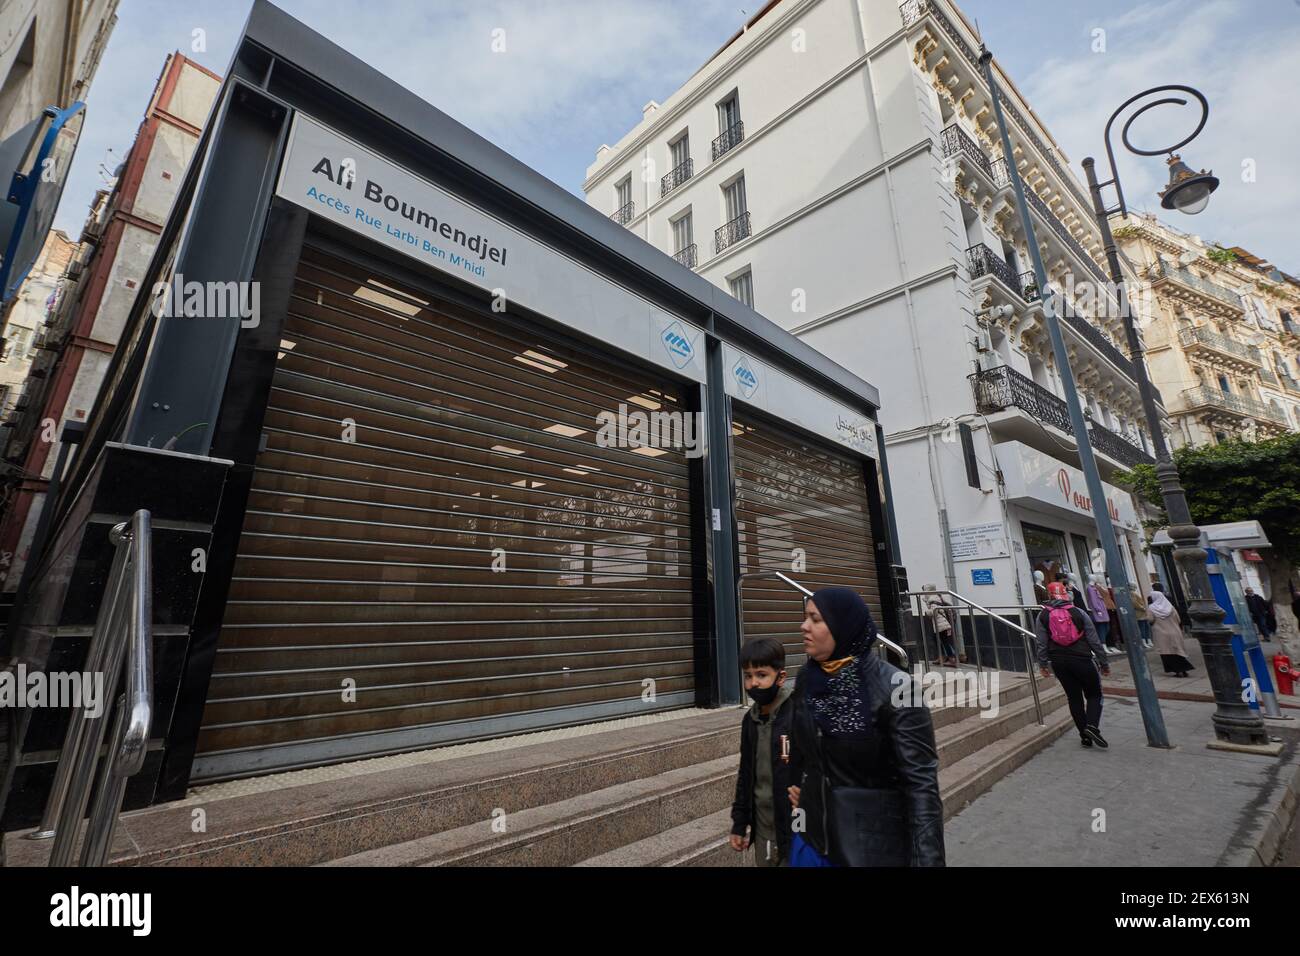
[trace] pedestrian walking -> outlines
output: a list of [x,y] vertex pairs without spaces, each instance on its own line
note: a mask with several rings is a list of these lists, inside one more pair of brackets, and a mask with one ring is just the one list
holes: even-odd
[[1269,640],[1276,629],[1276,618],[1271,603],[1253,590],[1249,585],[1245,590],[1247,608],[1262,640]]
[[1104,586],[1100,575],[1092,574],[1087,589],[1087,607],[1089,615],[1100,640],[1106,647],[1105,653],[1113,653],[1114,649],[1109,646],[1108,637],[1110,627],[1110,611],[1107,607],[1103,594]]
[[1054,582],[1049,588],[1049,603],[1039,614],[1035,624],[1040,671],[1043,677],[1055,675],[1065,692],[1070,712],[1080,736],[1081,746],[1107,748],[1108,744],[1100,732],[1103,699],[1100,675],[1108,675],[1110,671],[1109,661],[1099,636],[1094,618],[1074,606],[1064,585]]
[[742,719],[740,760],[732,812],[731,847],[741,853],[753,845],[756,866],[769,867],[788,865],[791,833],[791,808],[789,800],[793,705],[790,701],[794,683],[786,680],[784,645],[774,637],[761,637],[744,642],[740,655],[745,691],[754,704]]
[[1131,591],[1131,598],[1135,613],[1142,642],[1144,649],[1150,650],[1153,646],[1151,630],[1150,616],[1148,612],[1146,598],[1142,595],[1140,585]]
[[925,612],[930,618],[937,638],[941,646],[940,664],[947,666],[956,666],[967,661],[965,655],[959,655],[954,643],[955,629],[952,617],[954,610],[937,591],[935,584],[925,584],[921,590],[928,592],[922,599]]
[[910,675],[871,653],[877,632],[867,605],[857,592],[845,586],[820,589],[805,602],[805,616],[801,629],[808,660],[800,672],[794,695],[792,776],[798,783],[789,789],[792,807],[801,812],[791,840],[791,866],[944,866],[943,812],[938,783],[938,761],[931,715],[913,691]]
[[1164,672],[1183,678],[1189,677],[1188,672],[1196,668],[1187,658],[1181,619],[1176,608],[1169,601],[1160,583],[1152,584],[1153,589],[1148,602],[1148,610],[1152,617],[1152,626],[1155,649],[1160,655]]

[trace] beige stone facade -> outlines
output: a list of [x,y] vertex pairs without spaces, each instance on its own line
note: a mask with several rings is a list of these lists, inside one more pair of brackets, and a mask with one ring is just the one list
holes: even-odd
[[1126,223],[1117,226],[1117,242],[1138,280],[1133,293],[1134,312],[1143,334],[1153,383],[1160,391],[1170,415],[1174,446],[1212,444],[1234,439],[1258,440],[1300,429],[1300,282],[1240,247],[1224,248],[1179,230],[1148,215],[1131,215]]

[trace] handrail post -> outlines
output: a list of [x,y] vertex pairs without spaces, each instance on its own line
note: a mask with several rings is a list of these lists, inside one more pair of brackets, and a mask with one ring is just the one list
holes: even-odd
[[[104,736],[107,713],[91,719],[82,710],[74,714],[61,759],[45,816],[56,822],[49,866],[71,865],[90,794],[92,778],[97,776],[94,800],[80,858],[81,866],[101,866],[106,862],[128,780],[142,768],[152,719],[152,568],[150,512],[140,509],[131,518],[129,532],[126,523],[117,524],[109,534],[116,551],[88,656],[103,679],[103,699],[117,702],[106,752],[96,774],[96,766]],[[120,698],[117,693],[119,679],[125,686]]]

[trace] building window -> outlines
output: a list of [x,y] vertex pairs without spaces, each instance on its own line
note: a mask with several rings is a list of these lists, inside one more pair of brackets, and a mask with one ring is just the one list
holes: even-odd
[[676,140],[670,144],[671,166],[675,169],[683,166],[690,159],[689,138],[689,134],[683,134]]
[[718,104],[719,135],[714,141],[712,147],[712,158],[716,160],[743,141],[743,124],[740,117],[738,94],[734,93]]
[[1228,379],[1225,375],[1220,374],[1218,377],[1218,383],[1222,392],[1226,394],[1231,394],[1232,392]]
[[695,268],[697,261],[697,249],[693,236],[693,213],[689,210],[671,222],[672,239],[674,251],[673,255],[676,260],[689,268]]
[[690,157],[690,150],[688,133],[682,133],[678,138],[669,144],[670,154],[670,171],[661,178],[661,199],[688,180],[693,176],[693,162]]
[[744,175],[723,188],[724,214],[725,224],[715,232],[715,252],[719,253],[729,246],[751,235],[750,218],[748,211]]
[[729,279],[730,294],[744,304],[752,308],[754,304],[753,294],[752,271],[747,269],[743,272]]
[[627,224],[634,217],[634,205],[631,192],[632,187],[630,174],[616,185],[615,211],[610,218],[620,224]]

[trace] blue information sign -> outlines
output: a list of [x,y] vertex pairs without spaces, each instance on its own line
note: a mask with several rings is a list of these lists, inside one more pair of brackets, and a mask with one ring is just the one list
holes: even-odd
[[993,569],[989,568],[976,568],[971,569],[972,585],[994,585]]

